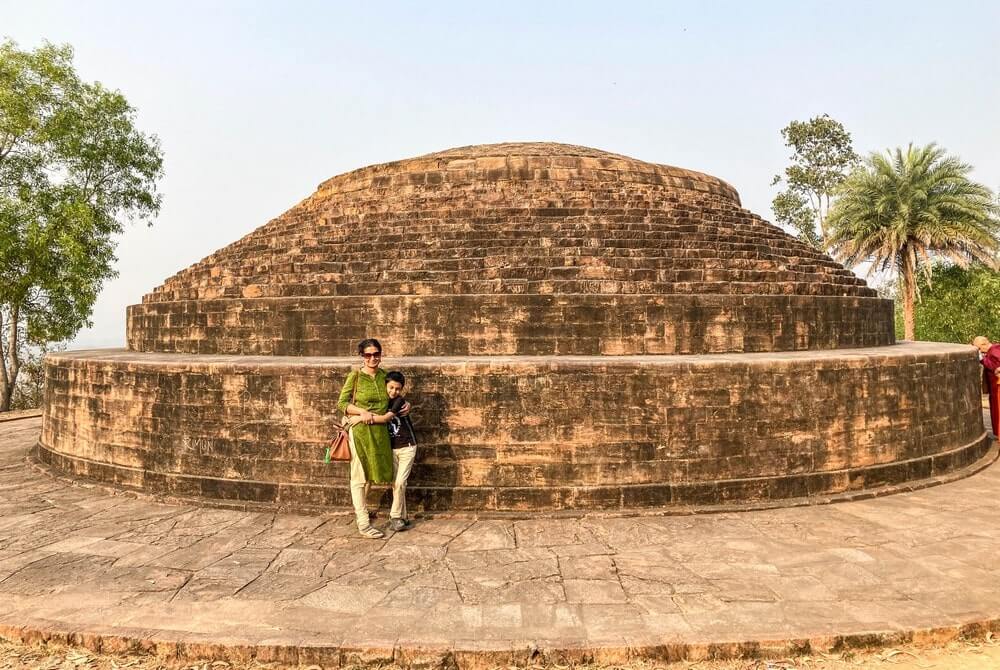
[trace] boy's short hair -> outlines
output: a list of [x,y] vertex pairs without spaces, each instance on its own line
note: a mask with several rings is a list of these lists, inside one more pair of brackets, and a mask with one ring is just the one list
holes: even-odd
[[386,375],[386,379],[387,383],[390,381],[394,381],[398,383],[402,386],[405,386],[405,377],[403,373],[397,370],[392,370],[394,371],[389,371]]

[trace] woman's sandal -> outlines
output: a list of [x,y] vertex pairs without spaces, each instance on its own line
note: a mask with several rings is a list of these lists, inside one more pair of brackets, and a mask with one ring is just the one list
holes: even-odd
[[371,539],[382,539],[386,536],[382,531],[372,526],[368,526],[367,528],[359,530],[361,536]]

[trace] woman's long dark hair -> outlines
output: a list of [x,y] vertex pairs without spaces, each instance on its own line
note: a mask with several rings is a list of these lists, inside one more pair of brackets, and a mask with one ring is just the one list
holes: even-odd
[[368,338],[359,342],[357,347],[359,355],[363,354],[365,349],[368,347],[373,346],[377,349],[379,353],[382,353],[382,347],[380,343],[377,339],[372,338]]

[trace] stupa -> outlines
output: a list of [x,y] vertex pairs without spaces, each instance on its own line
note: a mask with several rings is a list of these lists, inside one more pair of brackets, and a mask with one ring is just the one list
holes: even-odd
[[36,453],[40,461],[66,473],[162,495],[241,505],[267,504],[292,509],[327,509],[349,505],[346,464],[321,462],[341,383],[358,358],[352,355],[360,338],[378,337],[385,347],[385,367],[404,371],[422,443],[409,488],[413,509],[509,512],[672,510],[697,505],[751,505],[835,494],[933,478],[990,458],[979,406],[978,363],[971,347],[894,341],[892,304],[834,261],[743,208],[732,186],[708,175],[578,146],[546,143],[511,143],[460,148],[360,169],[332,178],[289,211],[176,275],[127,310],[127,349],[59,353],[48,356],[43,432]]

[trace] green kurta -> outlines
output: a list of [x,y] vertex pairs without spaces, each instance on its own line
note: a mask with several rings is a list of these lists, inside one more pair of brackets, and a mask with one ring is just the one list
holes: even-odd
[[[355,451],[363,467],[367,480],[374,483],[391,483],[393,479],[393,464],[388,427],[384,424],[369,425],[361,423],[354,426],[351,430]],[[388,409],[389,400],[386,389],[386,372],[380,368],[376,371],[374,378],[357,370],[352,371],[348,376],[342,388],[337,407],[343,412],[351,402],[355,381],[357,377],[357,388],[353,403],[357,407],[361,408],[378,415],[384,414]]]

